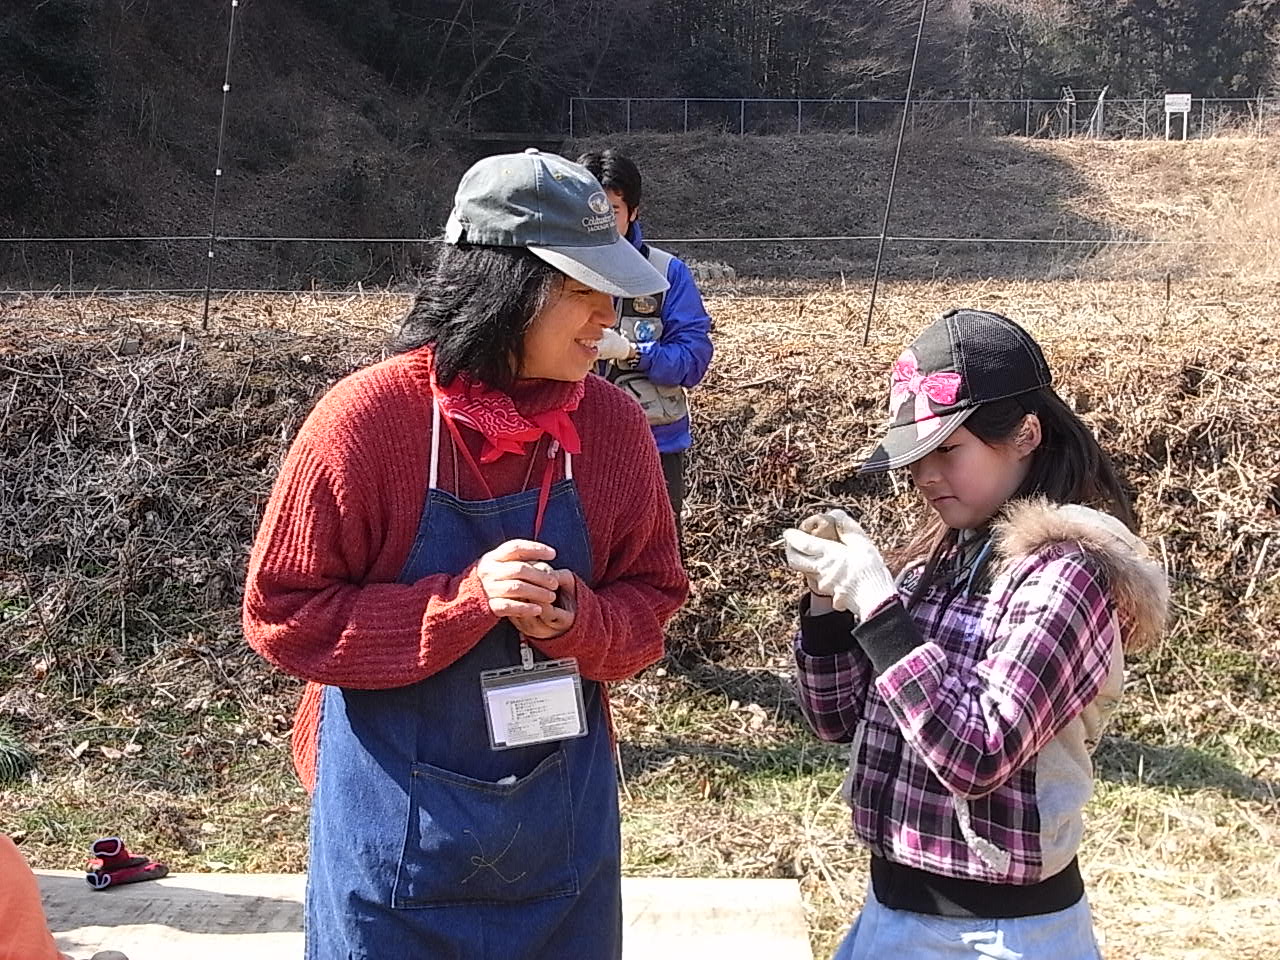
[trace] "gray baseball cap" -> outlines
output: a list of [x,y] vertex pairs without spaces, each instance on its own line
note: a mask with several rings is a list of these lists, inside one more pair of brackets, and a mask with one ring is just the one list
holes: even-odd
[[563,273],[598,291],[625,298],[657,294],[668,289],[668,282],[631,243],[619,235],[610,202],[599,182],[586,168],[556,155],[530,148],[522,153],[497,155],[480,160],[462,176],[445,230],[445,242],[525,248]]

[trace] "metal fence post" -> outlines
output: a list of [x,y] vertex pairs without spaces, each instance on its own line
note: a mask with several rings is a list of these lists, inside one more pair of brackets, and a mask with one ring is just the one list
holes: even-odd
[[627,98],[625,102],[626,104],[626,132],[630,135],[632,126],[631,119],[631,99]]
[[971,137],[973,133],[974,109],[975,99],[973,94],[971,93],[968,104],[968,133]]
[[745,98],[740,101],[740,136],[745,136]]
[[796,128],[797,135],[801,133],[801,122],[802,100],[797,99]]
[[1148,139],[1148,98],[1144,98],[1142,102],[1142,135],[1143,139]]
[[570,97],[569,102],[569,138],[571,141],[574,137],[574,102],[575,98]]
[[686,97],[683,102],[683,125],[684,133],[688,134],[688,100]]
[[1030,137],[1031,131],[1031,102],[1029,98],[1025,104],[1025,136]]
[[854,135],[859,136],[859,114],[860,100],[854,100]]
[[1204,140],[1205,136],[1205,100],[1201,98],[1200,127],[1199,137]]

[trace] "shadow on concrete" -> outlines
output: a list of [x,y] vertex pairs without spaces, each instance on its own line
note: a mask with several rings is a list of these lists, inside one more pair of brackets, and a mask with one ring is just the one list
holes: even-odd
[[[257,877],[234,878],[246,884],[242,890],[213,888],[207,883],[194,882],[184,886],[182,874],[171,875],[164,883],[148,882],[97,891],[89,888],[81,875],[51,875],[43,872],[38,877],[48,922],[62,951],[83,951],[87,946],[67,934],[85,928],[154,925],[190,934],[298,933],[303,930],[302,878],[287,878],[297,885],[298,899],[290,895],[274,896],[243,891],[265,888],[270,878]],[[95,945],[94,949],[116,948],[128,953],[128,943]]]

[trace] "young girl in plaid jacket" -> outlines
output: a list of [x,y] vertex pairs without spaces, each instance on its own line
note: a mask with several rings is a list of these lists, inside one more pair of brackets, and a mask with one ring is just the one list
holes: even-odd
[[906,960],[979,957],[1000,960],[1096,960],[1099,956],[1076,854],[1083,831],[1081,811],[1092,791],[1092,752],[1122,690],[1124,652],[1150,643],[1163,629],[1168,592],[1165,574],[1135,535],[1133,511],[1114,469],[1088,429],[1057,396],[1041,348],[1016,324],[993,313],[963,310],[946,314],[926,329],[894,365],[890,398],[891,426],[862,472],[906,467],[929,509],[927,522],[888,564],[856,522],[837,509],[785,532],[788,564],[808,581],[796,649],[798,693],[805,716],[822,739],[852,743],[846,791],[856,835],[871,851],[871,881],[864,909],[836,955],[837,960],[895,955]]

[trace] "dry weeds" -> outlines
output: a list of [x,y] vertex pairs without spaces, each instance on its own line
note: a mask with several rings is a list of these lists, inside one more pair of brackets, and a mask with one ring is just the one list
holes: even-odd
[[[844,504],[886,542],[902,531],[914,506],[889,477],[857,478],[854,469],[882,419],[884,375],[894,355],[927,318],[954,304],[998,309],[1027,324],[1045,345],[1064,392],[1097,430],[1132,481],[1147,534],[1175,579],[1175,622],[1166,641],[1131,667],[1128,699],[1099,758],[1100,781],[1083,860],[1112,958],[1273,957],[1277,933],[1280,753],[1279,638],[1280,473],[1272,450],[1280,425],[1280,354],[1272,328],[1274,285],[1214,281],[1163,283],[965,283],[894,283],[883,289],[870,346],[860,346],[865,287],[735,284],[733,296],[711,295],[719,357],[696,403],[698,443],[687,527],[696,593],[672,629],[668,661],[620,689],[628,868],[636,872],[799,877],[810,908],[816,946],[827,950],[857,907],[865,877],[862,855],[845,844],[847,817],[837,796],[844,758],[803,731],[787,690],[794,584],[769,546],[779,528],[815,505]],[[236,604],[248,542],[283,449],[315,397],[338,376],[378,355],[380,338],[404,298],[330,298],[224,299],[209,334],[198,333],[198,305],[186,301],[30,300],[5,304],[0,322],[0,719],[35,753],[37,772],[0,798],[0,828],[17,831],[40,866],[76,866],[93,836],[119,830],[179,869],[300,869],[304,853],[305,800],[288,777],[285,741],[297,685],[264,667],[237,638]]]

